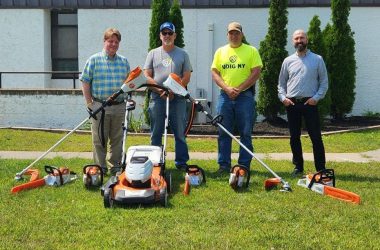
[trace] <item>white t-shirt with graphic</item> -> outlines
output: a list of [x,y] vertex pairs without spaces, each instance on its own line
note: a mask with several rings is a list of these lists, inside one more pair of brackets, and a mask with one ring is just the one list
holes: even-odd
[[189,57],[186,51],[176,46],[171,51],[167,52],[161,46],[151,50],[148,54],[144,65],[144,69],[153,69],[153,78],[156,83],[160,85],[166,80],[170,73],[174,73],[183,78],[183,73],[188,71],[192,71],[192,67],[190,62]]

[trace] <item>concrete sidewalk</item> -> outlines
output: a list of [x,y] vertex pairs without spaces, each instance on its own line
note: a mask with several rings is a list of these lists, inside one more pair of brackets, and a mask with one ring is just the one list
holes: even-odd
[[[326,161],[346,162],[367,163],[373,161],[380,162],[380,149],[359,153],[326,153]],[[25,151],[0,151],[0,159],[36,159],[41,156],[45,152]],[[92,152],[51,152],[43,158],[52,158],[56,157],[69,158],[75,158],[75,157],[88,159],[92,159]],[[287,160],[291,161],[292,157],[292,153],[266,153],[268,154],[257,153],[256,156],[261,159],[282,160]],[[215,161],[217,158],[217,153],[212,153],[194,152],[190,152],[190,159],[210,160],[214,159]],[[313,153],[304,153],[304,157],[305,161],[313,161]],[[167,160],[174,160],[174,152],[167,152]],[[233,160],[238,158],[238,153],[233,153],[232,156]]]

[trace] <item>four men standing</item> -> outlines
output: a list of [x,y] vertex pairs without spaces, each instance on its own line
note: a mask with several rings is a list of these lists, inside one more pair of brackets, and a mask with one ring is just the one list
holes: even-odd
[[[297,52],[284,60],[279,77],[278,92],[279,99],[286,106],[291,138],[290,141],[295,168],[293,174],[297,175],[303,172],[303,164],[302,149],[300,140],[302,117],[304,117],[308,131],[313,144],[315,166],[317,170],[325,169],[325,153],[320,130],[318,110],[316,104],[326,93],[328,86],[327,72],[322,57],[307,50],[307,38],[305,32],[301,30],[296,30],[293,35],[293,43]],[[244,36],[241,24],[233,22],[228,25],[227,32],[228,44],[216,50],[211,67],[212,78],[220,89],[217,107],[217,113],[223,117],[222,124],[231,134],[236,126],[239,133],[241,142],[252,152],[252,131],[254,120],[255,107],[254,102],[254,86],[261,73],[262,62],[257,49],[242,42]],[[103,51],[91,56],[87,61],[80,79],[83,83],[83,92],[88,108],[96,109],[111,95],[119,89],[131,69],[126,58],[116,53],[119,47],[121,36],[118,30],[110,28],[104,33],[104,46]],[[192,69],[188,54],[182,49],[174,45],[176,37],[174,24],[165,21],[160,27],[160,39],[163,45],[152,50],[148,53],[144,66],[144,73],[150,84],[162,85],[171,72],[177,74],[185,86],[189,83]],[[94,161],[107,171],[106,157],[108,140],[110,141],[111,151],[110,163],[115,166],[121,161],[122,132],[121,125],[124,121],[125,111],[123,96],[107,108],[92,121],[92,132],[94,155]],[[189,158],[188,149],[184,135],[186,123],[186,100],[182,97],[170,94],[169,122],[175,136],[175,164],[178,169],[185,169]],[[149,110],[151,122],[151,145],[161,146],[164,127],[166,99],[166,93],[158,88],[151,87],[152,98]],[[231,165],[231,148],[232,138],[223,131],[219,129],[218,146],[218,155],[219,173],[229,172]],[[238,164],[250,167],[252,156],[242,148],[240,148]]]

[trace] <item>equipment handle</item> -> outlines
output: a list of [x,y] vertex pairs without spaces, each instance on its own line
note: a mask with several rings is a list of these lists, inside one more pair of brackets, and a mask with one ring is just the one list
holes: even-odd
[[[58,173],[60,181],[60,185],[63,185],[64,183],[62,175],[62,172],[57,168],[53,166],[47,166],[46,164],[45,169],[45,171],[47,174],[55,176],[55,173]],[[57,172],[54,172],[55,171]]]
[[169,89],[167,87],[156,84],[152,84],[146,83],[147,84],[143,84],[136,89],[143,87],[153,87],[164,90],[166,93],[169,93]]

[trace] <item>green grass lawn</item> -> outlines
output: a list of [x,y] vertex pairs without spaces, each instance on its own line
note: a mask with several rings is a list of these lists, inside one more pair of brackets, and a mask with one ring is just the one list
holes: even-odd
[[[337,187],[357,193],[361,196],[362,202],[359,206],[323,196],[296,185],[297,179],[290,178],[291,163],[287,161],[267,161],[270,167],[291,184],[294,192],[286,193],[277,190],[265,191],[262,185],[265,179],[271,177],[261,165],[253,160],[251,185],[247,191],[238,193],[229,188],[227,175],[221,177],[213,174],[217,167],[216,161],[193,161],[206,169],[207,185],[192,189],[188,197],[183,195],[184,173],[174,170],[172,161],[168,162],[168,168],[173,173],[173,192],[170,196],[168,208],[164,208],[159,205],[141,206],[121,206],[105,210],[100,192],[96,190],[90,191],[84,188],[80,176],[76,181],[61,187],[43,187],[13,195],[9,191],[18,182],[14,181],[14,175],[30,163],[30,160],[8,160],[0,159],[0,192],[1,236],[0,249],[187,249],[378,249],[380,244],[378,231],[380,227],[380,163],[371,163],[363,164],[330,162],[328,166],[335,169],[337,180]],[[48,160],[44,159],[38,165],[40,169],[46,164],[58,166],[64,165],[79,173],[88,160],[55,158]],[[312,162],[306,162],[305,168],[310,172],[314,169]]]
[[[0,150],[43,151],[47,150],[63,137],[65,133],[5,129],[0,129]],[[373,150],[380,148],[380,129],[369,130],[325,136],[323,137],[326,152],[361,152]],[[66,151],[64,152],[76,151],[85,152],[92,151],[91,144],[91,134],[73,134],[67,138],[64,142],[55,149],[55,151]],[[259,153],[290,152],[289,139],[269,139],[253,138],[254,150]],[[217,138],[195,138],[189,137],[187,140],[190,151],[205,152],[217,152]],[[143,136],[129,135],[127,138],[127,147],[134,145],[145,145],[150,143],[149,136]],[[311,143],[309,137],[302,137],[304,152],[312,152]],[[174,151],[174,138],[168,137],[168,151]],[[233,151],[238,152],[239,148],[237,143],[233,142]]]

